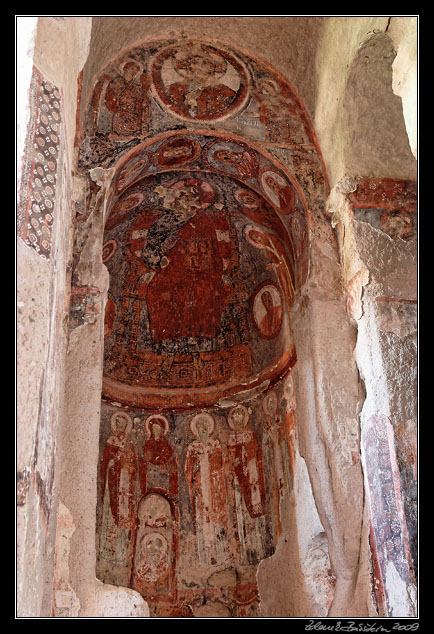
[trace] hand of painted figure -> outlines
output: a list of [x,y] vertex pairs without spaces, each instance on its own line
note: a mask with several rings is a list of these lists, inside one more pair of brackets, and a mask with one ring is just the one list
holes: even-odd
[[167,267],[170,262],[170,260],[165,256],[163,256],[160,261],[160,267],[163,268]]

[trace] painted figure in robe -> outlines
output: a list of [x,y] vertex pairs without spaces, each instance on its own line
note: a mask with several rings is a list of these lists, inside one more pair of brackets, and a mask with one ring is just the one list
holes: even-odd
[[232,431],[228,440],[229,482],[231,486],[232,501],[235,515],[234,519],[240,547],[240,553],[242,561],[252,564],[257,563],[264,557],[266,552],[265,483],[262,454],[261,448],[255,433],[247,428],[249,420],[249,413],[246,407],[240,404],[230,410],[228,416],[228,423]]
[[142,259],[152,276],[148,283],[146,295],[149,317],[151,338],[154,343],[162,343],[162,350],[174,354],[179,348],[178,340],[216,337],[220,324],[223,307],[228,300],[228,289],[224,280],[227,264],[233,260],[234,245],[224,239],[230,228],[224,214],[215,209],[205,211],[214,197],[213,189],[207,182],[196,179],[187,179],[167,188],[160,186],[156,190],[163,199],[165,210],[149,227],[142,253]]
[[244,227],[244,233],[248,241],[256,248],[265,250],[270,258],[270,264],[268,268],[274,269],[284,292],[286,303],[291,304],[294,297],[294,266],[283,244],[275,235],[253,225],[249,224]]
[[270,478],[272,482],[271,495],[275,511],[273,515],[273,521],[275,525],[275,534],[279,535],[282,529],[280,521],[280,500],[284,493],[289,491],[290,482],[292,481],[290,470],[290,456],[284,428],[282,424],[282,418],[278,413],[278,399],[277,394],[273,389],[265,394],[262,404],[263,411],[265,415],[265,427],[267,434],[263,437],[264,445],[264,456],[269,464]]
[[143,458],[139,458],[139,472],[142,494],[144,494],[150,489],[157,488],[166,490],[174,498],[178,492],[177,462],[175,453],[166,436],[169,430],[169,423],[166,417],[159,415],[151,415],[144,423],[145,429],[148,439],[144,444],[143,449]]
[[133,521],[137,471],[136,464],[136,453],[129,436],[132,430],[132,421],[129,415],[124,412],[114,413],[111,419],[111,425],[113,433],[107,440],[102,457],[100,467],[100,476],[102,500],[102,521],[100,537],[100,555],[104,558],[125,564],[128,554],[128,544],[131,526]]
[[188,447],[184,469],[192,504],[198,556],[201,563],[206,564],[217,565],[227,561],[228,555],[227,541],[228,533],[228,508],[223,450],[219,441],[211,437],[214,429],[214,419],[210,414],[202,413],[194,416],[190,423],[191,430],[196,439]]
[[280,304],[273,304],[273,296],[269,290],[264,290],[261,295],[261,301],[265,309],[265,314],[259,324],[259,329],[264,336],[269,337],[274,337],[279,332],[283,316],[283,306]]
[[145,599],[151,601],[169,601],[173,599],[175,588],[175,578],[177,547],[176,520],[174,510],[174,505],[165,494],[150,490],[138,503],[134,545],[134,551],[130,582],[130,587],[140,592]]
[[139,134],[146,132],[149,120],[149,106],[146,94],[149,86],[149,82],[145,75],[141,74],[139,80],[137,77],[141,70],[139,64],[133,61],[129,61],[123,65],[122,74],[112,79],[107,87],[105,95],[105,104],[107,108],[112,114],[112,131],[116,134],[122,136],[129,136]]
[[266,140],[271,142],[290,143],[293,139],[295,131],[291,122],[291,106],[288,102],[288,98],[281,94],[282,90],[278,83],[269,79],[264,79],[256,82],[256,89],[254,93],[259,105],[258,114],[259,120],[265,125],[267,133]]

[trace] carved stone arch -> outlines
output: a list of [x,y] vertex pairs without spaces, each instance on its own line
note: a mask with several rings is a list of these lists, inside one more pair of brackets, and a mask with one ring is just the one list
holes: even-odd
[[[316,138],[305,109],[290,83],[267,64],[227,44],[158,42],[135,45],[106,67],[89,105],[79,152],[79,169],[91,179],[88,206],[98,201],[101,248],[109,277],[101,409],[101,435],[110,412],[126,409],[135,420],[134,443],[139,467],[151,451],[150,469],[159,485],[174,499],[179,511],[179,552],[172,605],[155,596],[146,596],[153,616],[172,616],[187,608],[197,612],[209,585],[203,580],[232,565],[231,584],[217,596],[231,614],[259,614],[256,572],[259,563],[273,554],[283,529],[280,514],[281,496],[290,493],[294,484],[295,454],[295,409],[286,400],[286,384],[297,360],[291,323],[294,301],[303,295],[311,274],[311,239],[327,222],[323,214],[328,189],[327,178]],[[199,88],[187,86],[192,50],[196,59],[208,53],[212,63],[196,71],[218,79]],[[166,432],[144,442],[142,419],[159,413],[169,421]],[[192,438],[189,420],[201,412],[214,419],[213,430]],[[239,404],[248,409],[248,423],[242,431],[228,425],[228,416]],[[263,398],[272,391],[278,406],[274,413],[263,407]],[[238,465],[242,455],[249,455],[249,475],[240,471]],[[139,106],[133,96],[141,94]],[[164,85],[174,88],[164,94]]]
[[[158,286],[152,278],[164,280],[169,294],[182,288],[183,278],[169,285],[167,269],[160,275],[151,264],[143,265],[143,251],[148,231],[154,227],[164,198],[159,199],[156,193],[161,187],[177,187],[200,181],[205,193],[203,210],[209,223],[214,222],[218,242],[226,248],[226,258],[234,259],[230,265],[222,258],[225,283],[243,285],[236,292],[238,299],[228,305],[233,312],[247,291],[243,320],[255,323],[261,339],[270,339],[268,361],[255,366],[251,364],[250,354],[245,347],[246,333],[238,332],[240,360],[244,391],[255,390],[260,384],[276,382],[295,362],[295,348],[290,333],[280,353],[271,351],[279,329],[262,329],[255,321],[255,310],[261,312],[261,301],[254,302],[254,286],[239,281],[249,275],[246,271],[234,271],[235,262],[242,257],[252,260],[249,270],[258,270],[265,265],[270,271],[269,275],[262,272],[256,286],[269,285],[270,291],[287,317],[295,297],[308,277],[311,218],[301,186],[285,167],[267,152],[237,136],[208,130],[165,132],[130,150],[116,165],[106,200],[104,244],[115,255],[105,261],[112,279],[110,297],[120,293],[124,298],[122,306],[118,296],[116,311],[119,320],[128,319],[125,312],[137,311],[137,321],[144,318],[144,303],[148,303],[147,313],[151,328],[169,328],[169,322],[163,327],[156,326],[157,315],[149,302],[150,293],[154,298]],[[150,378],[143,382],[137,376],[131,384],[131,372],[126,370],[133,362],[130,354],[118,361],[116,368],[104,373],[103,394],[106,401],[120,401],[129,406],[165,408],[165,404],[181,410],[193,404],[199,407],[212,406],[233,396],[240,389],[233,377],[225,381],[215,379],[219,394],[212,390],[212,367],[228,361],[209,352],[208,376],[189,383],[181,380],[177,388],[170,384],[159,384],[156,378],[158,359],[155,349],[149,358],[135,347],[134,355],[149,366]],[[106,344],[106,358],[120,347],[119,340],[129,335],[115,335],[110,328],[110,337]],[[137,277],[137,282],[115,281],[125,266]],[[182,305],[182,297],[172,297],[169,310],[162,305],[161,312],[174,312],[177,300]],[[198,298],[186,310],[207,310]],[[137,345],[137,338],[151,336],[143,332],[134,335],[134,346],[153,347],[143,343]],[[107,320],[112,321],[113,307],[110,303]],[[164,390],[160,399],[154,392],[159,387]],[[235,214],[229,225],[224,214]],[[189,374],[188,367],[180,366],[179,371]],[[262,264],[255,264],[256,255],[260,256]],[[166,158],[180,156],[178,162]],[[247,248],[251,253],[247,255],[240,253]]]

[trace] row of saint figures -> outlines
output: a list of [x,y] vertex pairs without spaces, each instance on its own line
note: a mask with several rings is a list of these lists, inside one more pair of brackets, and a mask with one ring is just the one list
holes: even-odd
[[209,412],[202,412],[191,417],[190,429],[195,439],[188,445],[182,467],[177,453],[167,438],[170,426],[167,418],[159,413],[149,416],[143,421],[147,439],[139,453],[133,440],[133,421],[126,412],[116,412],[111,419],[113,433],[106,442],[100,464],[101,504],[99,538],[99,576],[104,581],[134,588],[150,601],[170,601],[176,596],[176,578],[181,573],[185,576],[190,566],[203,568],[232,564],[255,565],[273,553],[279,530],[279,501],[292,482],[293,456],[291,428],[294,424],[295,401],[286,399],[286,411],[283,418],[277,414],[278,404],[276,392],[269,391],[262,403],[266,418],[265,429],[261,439],[249,426],[250,412],[243,404],[229,409],[227,421],[231,431],[225,444],[215,437],[215,419]]

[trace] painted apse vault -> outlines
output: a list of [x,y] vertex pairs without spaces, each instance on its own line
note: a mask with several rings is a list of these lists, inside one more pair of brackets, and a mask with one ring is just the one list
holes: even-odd
[[[295,294],[308,277],[310,212],[323,202],[326,185],[322,164],[306,113],[290,85],[268,66],[228,47],[211,43],[168,40],[137,45],[108,65],[97,81],[85,113],[79,164],[83,173],[95,167],[115,168],[107,201],[102,259],[110,275],[104,322],[105,347],[101,414],[97,530],[97,577],[104,582],[134,588],[148,601],[152,616],[175,617],[209,616],[260,617],[256,571],[261,560],[273,554],[281,531],[279,512],[281,496],[291,490],[294,465],[295,401],[291,370],[297,360],[289,316]],[[91,209],[98,187],[90,182],[87,209]],[[78,224],[85,222],[85,212],[78,214]]]

